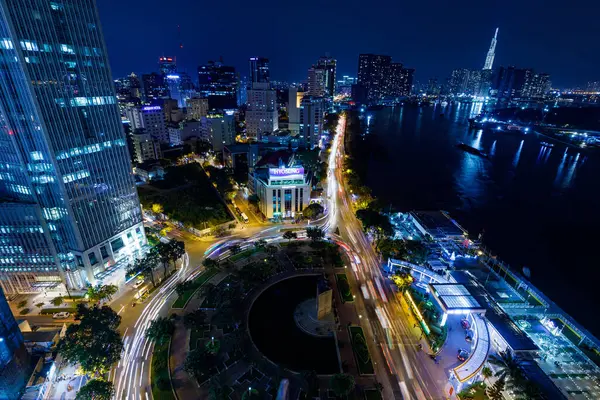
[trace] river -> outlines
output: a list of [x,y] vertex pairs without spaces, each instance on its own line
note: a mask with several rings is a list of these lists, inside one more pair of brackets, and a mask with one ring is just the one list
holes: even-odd
[[[585,154],[559,143],[552,148],[541,146],[540,141],[551,141],[534,133],[524,136],[469,129],[467,118],[479,113],[480,105],[461,105],[388,108],[364,113],[365,144],[359,157],[365,167],[362,175],[375,196],[398,211],[442,209],[448,211],[475,237],[482,231],[484,244],[519,273],[524,265],[530,268],[532,282],[593,333],[600,335],[600,323],[595,316],[594,304],[600,304],[594,294],[600,283],[600,268],[596,255],[596,246],[600,246],[600,192],[599,188],[600,154]],[[465,152],[455,147],[459,141],[477,147],[491,155],[489,160]]]

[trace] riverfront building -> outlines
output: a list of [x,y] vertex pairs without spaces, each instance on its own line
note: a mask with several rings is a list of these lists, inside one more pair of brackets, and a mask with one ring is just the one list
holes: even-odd
[[0,77],[1,103],[0,162],[0,283],[6,294],[40,291],[63,283],[72,288],[82,288],[89,283],[96,283],[95,275],[124,259],[134,256],[146,243],[140,208],[124,134],[95,1],[53,2],[42,0],[3,0],[0,4],[0,61],[3,73]]

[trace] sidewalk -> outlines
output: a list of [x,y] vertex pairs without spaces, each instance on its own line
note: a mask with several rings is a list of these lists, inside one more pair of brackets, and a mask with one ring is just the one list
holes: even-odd
[[[205,393],[203,393],[193,377],[192,377],[183,369],[186,357],[189,352],[189,344],[190,332],[183,324],[182,318],[178,318],[175,322],[175,330],[171,340],[171,352],[169,360],[169,366],[173,388],[178,399],[197,399],[202,398]],[[181,317],[187,313],[197,310],[204,300],[204,296],[200,297],[193,295],[184,309],[171,309],[169,314],[176,314]],[[228,276],[229,272],[220,272],[206,282],[216,285]]]

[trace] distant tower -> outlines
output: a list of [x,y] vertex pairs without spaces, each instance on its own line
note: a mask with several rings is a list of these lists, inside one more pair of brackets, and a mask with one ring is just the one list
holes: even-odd
[[495,56],[495,50],[497,41],[497,37],[499,28],[497,28],[495,32],[495,34],[491,42],[491,44],[486,58],[485,63],[483,70],[491,70],[492,68]]

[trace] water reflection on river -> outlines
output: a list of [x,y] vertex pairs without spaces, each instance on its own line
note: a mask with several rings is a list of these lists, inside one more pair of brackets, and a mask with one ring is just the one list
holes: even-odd
[[[598,188],[600,155],[583,153],[559,143],[550,148],[540,143],[552,141],[533,133],[523,135],[469,129],[467,118],[479,114],[481,105],[450,105],[423,108],[409,107],[370,111],[369,132],[376,135],[380,150],[371,152],[368,162],[368,181],[376,196],[400,210],[423,209],[442,209],[450,211],[474,236],[485,230],[484,242],[509,263],[519,269],[526,264],[532,271],[532,281],[588,328],[600,334],[600,326],[582,305],[600,278],[595,249],[600,238],[600,214],[596,206],[600,204],[600,192]],[[459,141],[481,149],[490,155],[489,160],[462,151],[455,146]]]

